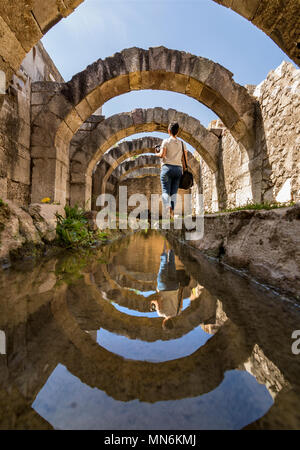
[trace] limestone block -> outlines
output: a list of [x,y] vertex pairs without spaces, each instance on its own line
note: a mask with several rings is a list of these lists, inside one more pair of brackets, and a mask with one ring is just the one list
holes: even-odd
[[31,87],[32,91],[32,93],[40,93],[44,95],[46,100],[45,103],[47,103],[47,94],[51,94],[54,95],[57,93],[61,93],[63,88],[65,88],[65,84],[58,82],[40,81],[38,82],[33,82]]
[[57,213],[65,217],[65,212],[63,206],[60,205],[44,204],[31,203],[28,209],[31,216],[32,216],[33,222],[40,235],[44,240],[49,241],[53,241],[56,236],[56,226],[57,222],[56,213]]
[[70,187],[70,204],[71,206],[75,206],[76,204],[81,207],[85,207],[85,186],[81,184],[71,184]]
[[122,54],[125,66],[128,72],[128,73],[137,74],[138,72],[149,71],[149,55],[147,51],[136,47],[131,48],[122,50]]
[[75,107],[76,110],[83,122],[84,121],[90,117],[93,112],[93,111],[90,105],[87,101],[88,100],[84,99]]
[[44,198],[49,197],[53,202],[55,199],[55,188],[56,166],[56,160],[47,158],[45,159],[39,159],[37,158],[33,160],[32,181],[32,188],[31,203],[39,203]]
[[[42,34],[38,25],[33,16],[31,12],[31,4],[29,3],[21,6],[16,2],[12,2],[9,0],[2,0],[0,8],[0,14],[8,25],[10,29],[14,32],[16,37],[21,44],[24,49],[26,53],[30,50],[32,46],[42,38]],[[23,58],[19,61],[21,62]]]
[[26,159],[19,155],[18,155],[16,159],[14,161],[11,171],[11,179],[14,181],[19,182],[23,184],[30,185],[30,159],[26,158]]
[[[32,145],[36,145],[41,146],[48,147],[53,145],[57,131],[62,124],[60,119],[54,114],[48,111],[48,112],[43,111],[39,114],[34,123],[32,129],[32,136],[31,141]],[[47,124],[47,127],[44,125]]]
[[20,144],[29,150],[30,146],[31,130],[30,126],[27,122],[23,122],[25,121],[21,119],[19,121],[18,140],[19,144]]
[[40,0],[33,0],[33,9],[34,15],[38,23],[40,28],[44,34],[51,26],[62,18],[62,16],[58,8],[57,0],[49,0],[45,3],[42,4]]
[[241,15],[247,19],[251,21],[255,17],[258,7],[260,3],[260,0],[233,0],[231,3],[230,7]]
[[[73,112],[73,108],[71,104],[67,99],[65,96],[56,94],[57,95],[52,96],[51,101],[48,103],[47,107],[49,111],[50,111],[58,117],[62,119],[64,119],[69,113]],[[40,97],[41,97],[41,93],[38,93]],[[44,101],[46,98],[46,96],[44,96]]]
[[16,71],[19,69],[20,63],[24,58],[26,54],[24,49],[16,37],[7,24],[0,15],[0,41],[1,55],[5,61],[9,62],[10,66]]
[[48,103],[51,98],[55,94],[52,92],[35,92],[33,91],[31,95],[31,105],[33,106],[40,105],[44,105]]
[[43,109],[44,105],[32,105],[31,108],[31,122],[33,123],[40,114]]
[[2,199],[6,199],[7,197],[7,178],[5,177],[0,177],[0,198]]
[[1,89],[0,93],[2,96],[5,92],[9,84],[9,82],[12,78],[14,72],[13,68],[9,65],[9,63],[2,58],[0,54],[0,69],[4,74],[4,80],[2,77],[1,82]]
[[8,169],[8,161],[7,154],[3,148],[1,146],[0,149],[0,177],[2,178],[6,178]]
[[84,184],[86,180],[85,174],[83,173],[73,172],[72,171],[70,180],[72,184]]
[[30,126],[30,96],[28,96],[23,92],[25,91],[18,91],[17,95],[18,97],[18,114],[20,118],[21,119]]

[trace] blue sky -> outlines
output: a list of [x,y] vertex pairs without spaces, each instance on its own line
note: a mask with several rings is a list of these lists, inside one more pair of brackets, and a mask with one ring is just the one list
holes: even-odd
[[[122,49],[135,46],[145,48],[162,45],[172,49],[184,50],[210,59],[221,64],[233,73],[235,81],[241,84],[259,84],[267,75],[269,71],[277,67],[284,60],[291,61],[270,38],[245,19],[228,9],[218,5],[211,0],[86,0],[69,17],[61,21],[47,33],[42,42],[66,81],[97,59],[107,57]],[[174,108],[196,117],[205,126],[216,117],[214,113],[195,100],[181,94],[163,91],[137,91],[120,96],[107,102],[103,108],[103,115],[108,116],[140,107],[142,108],[160,106],[164,108]]]

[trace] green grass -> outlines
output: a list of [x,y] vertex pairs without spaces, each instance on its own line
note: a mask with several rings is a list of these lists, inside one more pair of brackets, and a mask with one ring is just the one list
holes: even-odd
[[0,207],[7,207],[8,206],[7,203],[5,203],[2,199],[1,197],[0,199]]
[[66,218],[57,213],[56,215],[57,219],[57,224],[56,229],[57,239],[58,243],[64,247],[68,248],[72,248],[89,247],[95,244],[96,240],[93,232],[89,230],[88,225],[88,220],[84,217],[85,211],[76,205],[73,207],[65,206],[65,210]]
[[206,211],[205,214],[215,214],[220,213],[233,212],[245,210],[269,210],[281,208],[286,207],[294,206],[296,202],[280,203],[275,202],[271,203],[266,202],[264,203],[248,203],[248,204],[233,208],[224,209],[213,213],[211,212]]

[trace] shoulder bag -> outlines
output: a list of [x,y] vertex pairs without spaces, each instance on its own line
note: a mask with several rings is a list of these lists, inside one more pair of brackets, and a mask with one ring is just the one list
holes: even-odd
[[180,179],[179,188],[182,189],[186,189],[184,190],[190,189],[193,185],[194,184],[193,175],[188,169],[185,151],[184,150],[184,146],[182,141],[182,149],[185,165],[182,175]]

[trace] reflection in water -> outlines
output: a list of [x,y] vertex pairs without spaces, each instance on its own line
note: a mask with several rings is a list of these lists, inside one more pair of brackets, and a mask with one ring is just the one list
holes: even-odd
[[80,255],[66,254],[63,258],[47,260],[25,271],[10,270],[0,274],[1,290],[4,294],[0,301],[0,328],[5,338],[5,354],[0,354],[0,429],[215,429],[266,428],[300,428],[299,405],[299,358],[291,352],[291,334],[294,329],[299,329],[300,310],[268,291],[207,260],[194,251],[181,246],[168,235],[168,242],[157,232],[140,233],[97,250]]
[[155,310],[157,310],[159,316],[164,318],[162,325],[164,329],[171,329],[175,326],[172,318],[177,316],[181,311],[183,303],[183,288],[189,285],[190,279],[183,269],[183,271],[176,271],[175,256],[174,252],[171,248],[167,253],[166,245],[166,241],[165,239],[163,251],[160,258],[160,267],[157,279],[157,299],[151,301],[151,307]]
[[[104,429],[108,430],[137,429],[179,429],[183,430],[194,429],[240,429],[263,414],[267,408],[271,406],[272,401],[265,387],[256,383],[255,379],[246,372],[233,371],[226,373],[223,381],[214,391],[200,397],[184,399],[180,402],[176,401],[163,401],[152,404],[133,400],[126,403],[114,400],[102,391],[90,388],[75,377],[64,366],[58,366],[53,373],[33,404],[33,408],[56,428],[70,429]],[[228,406],[224,410],[224,405]]]

